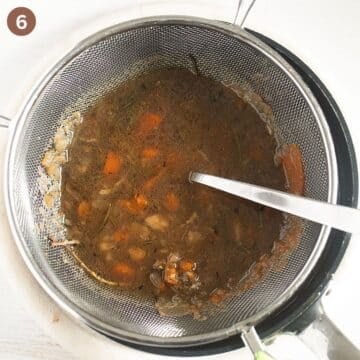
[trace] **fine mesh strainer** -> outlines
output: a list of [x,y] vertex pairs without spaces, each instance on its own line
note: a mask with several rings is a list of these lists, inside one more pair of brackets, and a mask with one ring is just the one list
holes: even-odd
[[285,302],[301,285],[316,262],[327,240],[329,228],[306,221],[301,241],[284,268],[269,273],[263,281],[253,288],[229,300],[224,308],[202,323],[189,316],[178,318],[164,318],[159,316],[151,301],[142,301],[115,288],[101,284],[87,275],[64,249],[50,248],[48,240],[49,233],[38,225],[56,215],[44,209],[38,182],[39,163],[60,121],[76,111],[84,111],[108,90],[133,77],[151,70],[169,67],[193,68],[192,58],[196,59],[201,73],[223,83],[258,94],[273,109],[273,123],[280,141],[299,144],[303,155],[306,177],[305,196],[335,203],[337,191],[337,169],[332,142],[322,114],[310,91],[285,61],[258,39],[235,26],[194,18],[151,18],[118,25],[96,34],[82,43],[55,66],[34,90],[13,126],[8,152],[5,186],[8,215],[17,244],[30,270],[45,290],[63,309],[78,319],[101,332],[117,338],[147,345],[166,346],[184,346],[201,344],[218,340],[251,328]]

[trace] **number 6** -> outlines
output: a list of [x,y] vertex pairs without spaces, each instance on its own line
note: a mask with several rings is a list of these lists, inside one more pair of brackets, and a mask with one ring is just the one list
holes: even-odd
[[24,14],[20,15],[16,18],[16,27],[21,30],[23,30],[27,28],[28,24],[27,20],[26,19],[26,15],[22,15]]

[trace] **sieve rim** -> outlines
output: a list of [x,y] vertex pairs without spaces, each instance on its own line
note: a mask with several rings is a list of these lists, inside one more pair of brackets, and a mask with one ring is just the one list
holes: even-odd
[[4,183],[4,193],[6,211],[11,231],[22,258],[32,274],[46,293],[67,313],[77,321],[109,336],[134,343],[163,347],[174,347],[199,345],[217,341],[238,333],[250,326],[256,325],[290,298],[298,289],[305,280],[317,261],[326,243],[331,228],[323,225],[314,248],[304,267],[282,295],[277,300],[249,318],[235,324],[230,327],[199,335],[173,337],[169,338],[145,335],[123,330],[107,324],[80,308],[60,291],[45,275],[33,259],[22,233],[17,219],[14,204],[13,174],[11,170],[15,160],[15,151],[20,145],[19,138],[28,115],[37,99],[47,85],[58,72],[68,63],[87,48],[112,35],[133,29],[158,25],[184,25],[201,27],[213,30],[238,39],[246,43],[259,51],[273,62],[290,78],[307,102],[317,121],[324,145],[329,172],[328,187],[328,202],[336,204],[338,187],[337,174],[337,163],[331,135],[324,116],[320,107],[310,90],[293,68],[278,54],[255,36],[234,25],[214,20],[185,16],[159,16],[132,20],[103,29],[88,37],[72,49],[45,74],[33,88],[11,125],[5,160]]

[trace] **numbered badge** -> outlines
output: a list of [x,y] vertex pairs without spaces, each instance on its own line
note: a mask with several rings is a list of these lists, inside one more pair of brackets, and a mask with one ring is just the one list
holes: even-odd
[[20,36],[24,36],[30,34],[34,30],[36,23],[36,18],[33,12],[29,9],[25,7],[17,7],[10,12],[7,19],[7,24],[10,31],[14,34]]

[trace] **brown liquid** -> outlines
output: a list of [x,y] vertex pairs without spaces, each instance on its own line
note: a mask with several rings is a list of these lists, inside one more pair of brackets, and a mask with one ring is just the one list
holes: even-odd
[[[166,315],[166,302],[176,293],[182,305],[207,302],[209,298],[214,303],[220,302],[242,278],[251,265],[265,254],[270,254],[274,241],[278,240],[283,219],[280,212],[188,182],[188,171],[198,171],[257,184],[285,191],[285,180],[282,168],[274,165],[274,156],[277,144],[256,112],[230,89],[210,79],[195,75],[186,70],[170,69],[150,73],[128,82],[104,97],[84,115],[84,120],[77,130],[69,150],[69,160],[62,168],[62,208],[69,223],[68,232],[70,238],[80,240],[74,252],[92,272],[100,277],[130,290],[158,297],[159,311]],[[180,310],[169,315],[180,315],[187,312]],[[115,159],[109,159],[109,151]],[[148,278],[152,272],[152,283]]]

